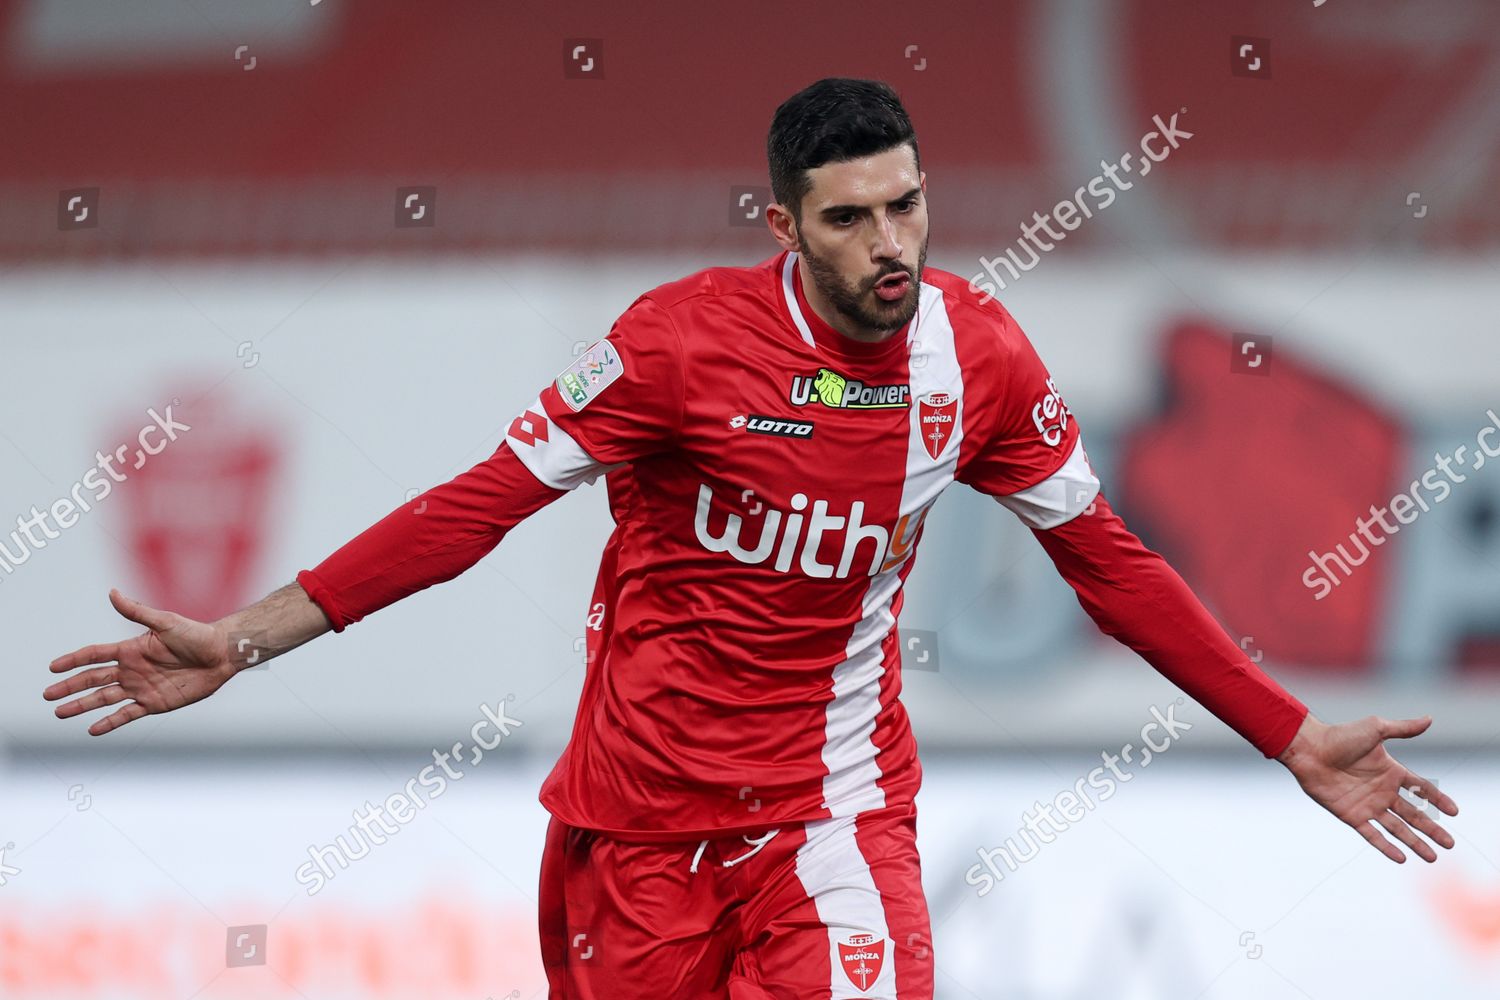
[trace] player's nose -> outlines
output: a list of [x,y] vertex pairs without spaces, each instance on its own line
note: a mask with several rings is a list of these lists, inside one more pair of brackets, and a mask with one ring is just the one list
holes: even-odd
[[894,222],[889,214],[881,213],[874,228],[876,239],[871,249],[873,262],[880,263],[890,260],[899,260],[904,249],[898,239]]

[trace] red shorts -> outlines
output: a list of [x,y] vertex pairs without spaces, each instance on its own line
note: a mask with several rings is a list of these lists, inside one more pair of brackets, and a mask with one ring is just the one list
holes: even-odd
[[933,961],[916,844],[914,807],[873,809],[858,816],[791,824],[775,831],[672,844],[628,843],[551,820],[542,863],[540,893],[541,942],[552,1000],[838,1000],[842,998],[932,1000]]

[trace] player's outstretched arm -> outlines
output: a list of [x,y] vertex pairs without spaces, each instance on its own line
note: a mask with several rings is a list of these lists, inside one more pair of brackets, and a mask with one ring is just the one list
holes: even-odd
[[[48,701],[78,696],[55,709],[60,719],[132,699],[88,728],[96,737],[146,715],[170,711],[210,696],[238,671],[293,648],[329,630],[337,631],[420,590],[457,577],[495,548],[512,527],[576,487],[619,465],[667,446],[680,424],[683,388],[680,338],[668,313],[645,294],[615,323],[609,336],[585,352],[513,420],[505,440],[487,460],[398,507],[285,587],[245,610],[209,625],[145,606],[111,591],[110,599],[120,613],[149,631],[123,642],[84,647],[51,663],[53,673],[97,665],[45,689]],[[248,635],[256,655],[233,639]],[[568,388],[569,400],[564,403],[558,387]]]
[[[208,698],[241,669],[263,662],[329,631],[330,621],[295,582],[274,592],[261,601],[211,624],[143,605],[111,589],[109,599],[121,616],[146,627],[146,633],[120,642],[90,645],[55,659],[49,667],[54,674],[99,664],[47,687],[43,697],[50,701],[81,695],[56,707],[56,717],[66,718],[128,700],[121,708],[91,724],[87,732],[98,737],[146,715],[168,712]],[[255,635],[253,651],[244,647],[248,640],[237,642],[231,637]]]
[[1455,802],[1430,782],[1401,765],[1384,747],[1384,740],[1412,738],[1428,730],[1432,718],[1389,720],[1373,716],[1351,723],[1329,726],[1309,714],[1289,746],[1276,758],[1284,764],[1311,798],[1351,827],[1388,858],[1402,864],[1405,854],[1372,826],[1372,820],[1427,862],[1436,861],[1436,852],[1418,833],[1446,849],[1454,847],[1454,838],[1430,816],[1399,793],[1404,787],[1451,817],[1459,812]]
[[1100,630],[1123,642],[1263,753],[1285,764],[1309,796],[1351,827],[1392,861],[1405,862],[1404,853],[1376,829],[1375,823],[1430,863],[1437,854],[1418,832],[1445,848],[1454,846],[1453,837],[1398,792],[1404,786],[1450,815],[1458,813],[1453,800],[1396,761],[1383,747],[1384,739],[1415,737],[1427,729],[1431,719],[1393,721],[1373,717],[1332,727],[1315,718],[1303,704],[1257,667],[1213,618],[1177,573],[1129,531],[1100,494],[1088,511],[1055,528],[1033,531]]
[[261,601],[211,624],[147,606],[111,590],[110,600],[119,613],[149,631],[121,642],[88,646],[52,661],[51,670],[58,673],[97,664],[45,689],[44,697],[53,701],[78,695],[54,711],[61,719],[126,701],[115,712],[94,722],[87,731],[98,737],[143,716],[176,710],[210,696],[240,670],[264,662],[331,630],[340,631],[347,625],[414,592],[456,576],[494,548],[511,526],[564,493],[540,483],[504,444],[490,458],[452,480],[416,497],[350,541],[315,568],[298,573],[298,581],[274,592]]

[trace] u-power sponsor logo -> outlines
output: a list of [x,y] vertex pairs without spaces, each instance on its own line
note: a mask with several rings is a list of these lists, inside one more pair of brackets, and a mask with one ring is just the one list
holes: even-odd
[[[848,578],[856,567],[868,576],[900,566],[911,553],[928,508],[901,516],[893,527],[864,523],[865,502],[854,501],[845,515],[831,515],[828,500],[811,498],[799,491],[790,498],[788,512],[771,507],[747,490],[741,499],[748,505],[745,514],[715,511],[715,495],[710,485],[700,484],[694,524],[696,537],[709,552],[726,552],[742,563],[757,565],[772,559],[775,570],[787,574],[796,565],[805,576],[817,578]],[[710,522],[723,517],[718,534],[710,533]],[[755,527],[746,521],[760,520],[758,538]]]
[[910,407],[910,387],[906,384],[882,384],[874,385],[848,378],[828,368],[820,368],[816,374],[793,376],[789,396],[791,404],[802,406],[818,403],[834,409],[897,409]]

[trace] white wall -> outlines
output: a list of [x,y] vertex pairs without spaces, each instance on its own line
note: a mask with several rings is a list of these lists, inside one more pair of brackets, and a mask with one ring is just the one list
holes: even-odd
[[[123,443],[172,397],[198,402],[201,424],[142,470],[142,477],[197,448],[221,453],[235,441],[268,440],[282,463],[251,532],[259,540],[239,591],[248,602],[284,582],[403,501],[407,491],[441,482],[491,453],[515,412],[570,359],[575,343],[596,339],[641,291],[702,266],[702,260],[517,259],[406,263],[311,260],[273,267],[238,263],[14,271],[0,275],[7,390],[0,395],[0,525],[63,496],[94,463],[94,452]],[[1415,421],[1467,422],[1497,402],[1493,320],[1500,302],[1495,261],[1216,259],[1083,261],[1057,256],[1018,280],[1005,296],[1095,440],[1155,405],[1155,338],[1169,319],[1204,307],[1223,320],[1274,333],[1278,347],[1323,360]],[[609,529],[601,486],[545,509],[472,572],[237,681],[222,696],[189,711],[141,722],[110,739],[124,745],[283,743],[353,746],[430,742],[468,717],[477,702],[515,693],[515,709],[556,747],[565,736],[583,669],[576,649],[595,566],[575,554],[597,551]],[[1095,743],[1175,693],[1134,657],[1091,640],[1088,625],[1032,539],[996,504],[955,488],[932,520],[908,597],[907,625],[934,620],[1000,584],[1015,594],[1015,626],[1062,615],[1075,640],[1051,659],[996,671],[994,684],[955,686],[912,671],[909,700],[921,732],[938,742]],[[50,658],[86,643],[131,635],[104,599],[110,585],[149,600],[154,594],[129,546],[148,520],[186,539],[189,525],[224,516],[219,499],[146,507],[126,493],[131,481],[0,581],[9,668],[0,674],[0,738],[86,744],[83,721],[57,722],[39,695]],[[1342,713],[1452,710],[1463,738],[1483,739],[1495,704],[1467,692],[1424,692],[1419,706],[1403,694],[1335,689],[1319,705]],[[206,541],[176,555],[196,594],[219,579]],[[977,252],[931,261],[970,274]],[[992,641],[1001,653],[1013,639],[1000,622]],[[984,636],[962,633],[954,642],[973,646]]]

